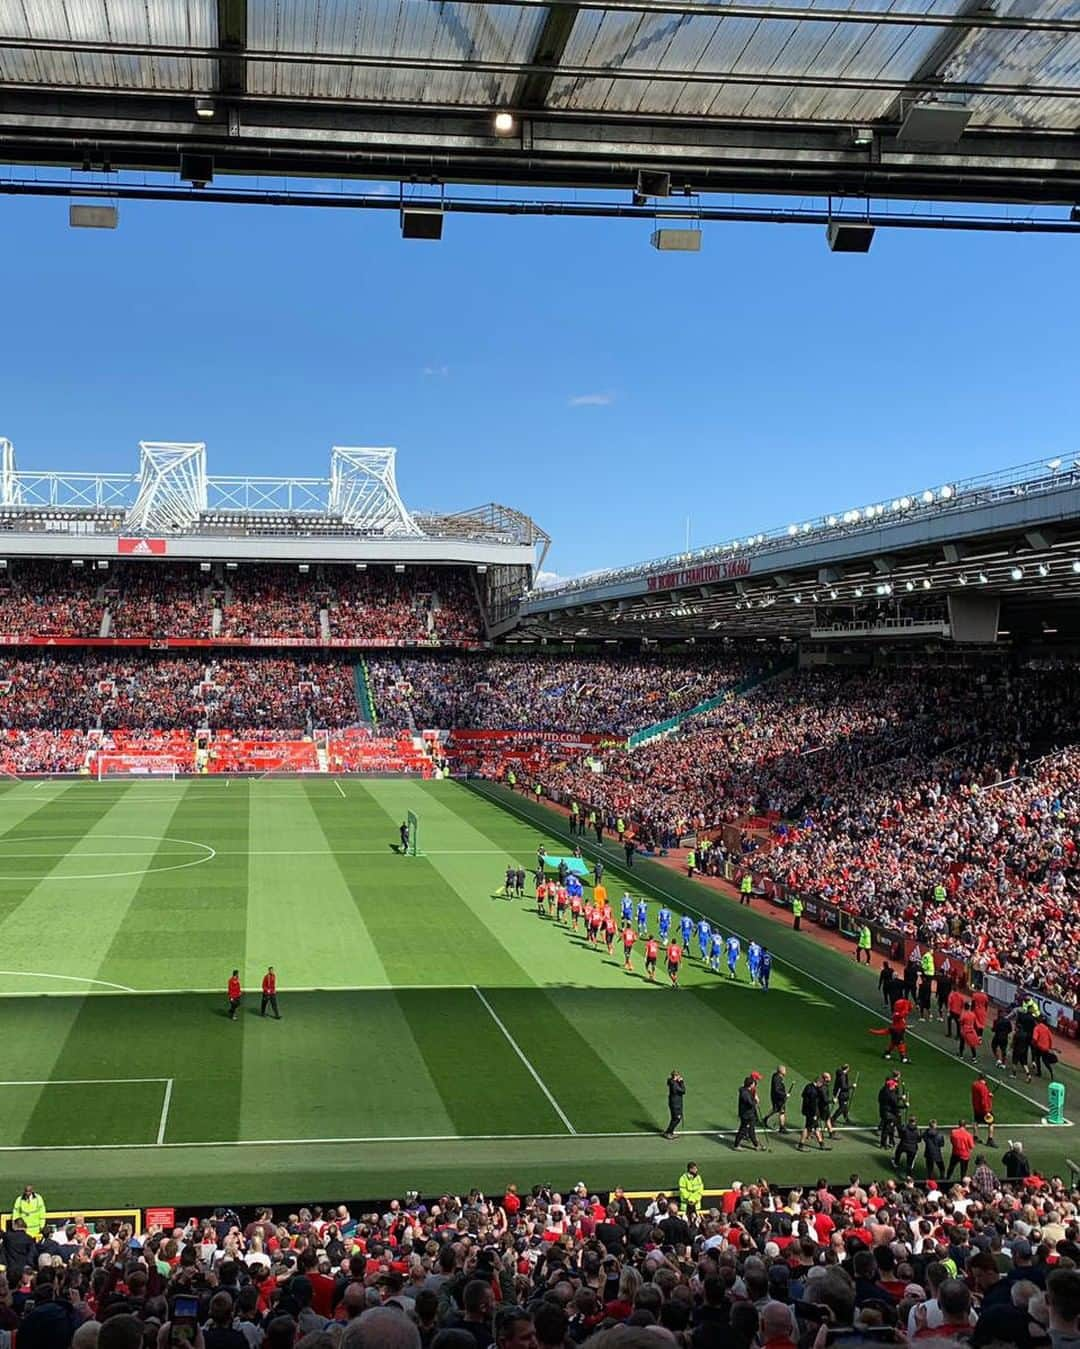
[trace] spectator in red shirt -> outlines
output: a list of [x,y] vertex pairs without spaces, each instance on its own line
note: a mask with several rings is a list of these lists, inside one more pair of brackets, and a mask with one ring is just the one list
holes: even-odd
[[229,1019],[235,1021],[242,996],[242,990],[238,970],[234,969],[228,981],[227,994],[229,1013]]
[[974,1126],[985,1124],[987,1131],[986,1146],[997,1147],[994,1139],[993,1094],[984,1074],[980,1074],[972,1084],[971,1093]]

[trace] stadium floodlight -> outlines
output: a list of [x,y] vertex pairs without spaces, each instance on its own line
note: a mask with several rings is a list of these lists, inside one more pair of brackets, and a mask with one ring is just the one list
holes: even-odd
[[800,594],[793,595],[793,603],[800,606],[802,602],[802,598]]
[[194,102],[195,113],[197,118],[208,121],[213,119],[216,110],[214,101],[210,98],[204,97],[197,97]]
[[908,592],[914,591],[915,585],[913,580],[909,579],[905,584],[905,587]]
[[924,578],[922,582],[922,586],[924,590],[929,590],[931,587],[931,580],[928,578]]
[[1017,582],[1023,579],[1024,574],[1023,569],[1019,566],[1013,566],[1010,571],[1010,575],[1012,580]]
[[513,114],[505,110],[500,110],[494,116],[493,123],[495,134],[501,137],[509,136],[513,134],[516,124]]
[[954,495],[954,489],[951,485],[947,484],[940,487],[939,496],[941,500],[950,500]]
[[834,515],[828,515],[826,522],[830,528],[836,527],[839,522],[837,517]]
[[1049,574],[1049,567],[1044,563],[1039,563],[1037,568],[1038,574],[1042,578],[1046,578]]
[[968,578],[966,573],[961,573],[958,578],[958,581],[961,586],[966,586],[968,583]]
[[1072,563],[1072,570],[1074,574],[1080,574],[1080,559],[1074,559]]
[[987,577],[985,572],[980,571],[978,574],[978,580],[980,584],[987,584]]
[[405,564],[401,563],[394,564],[394,570],[396,574],[403,574],[406,569]]
[[891,504],[891,510],[895,512],[900,509],[900,503],[899,499],[894,499]]
[[1061,468],[1062,464],[1062,459],[1057,457],[1048,461],[1047,466],[1052,472],[1055,472]]
[[905,496],[900,499],[899,504],[901,511],[906,511],[910,509],[912,505],[912,498]]
[[838,593],[836,589],[831,589],[829,593],[830,593],[830,598],[835,601],[838,597]]
[[794,537],[798,532],[798,527],[794,524],[788,525],[787,532],[790,537]]
[[873,128],[867,127],[856,127],[852,133],[852,143],[854,147],[864,148],[872,146],[874,141],[874,133]]
[[855,598],[863,598],[863,586],[856,586],[854,592]]
[[932,490],[926,488],[921,495],[921,499],[924,504],[929,505],[933,503],[935,498]]
[[805,522],[802,527],[802,532],[805,534],[811,532],[813,527],[810,522]]

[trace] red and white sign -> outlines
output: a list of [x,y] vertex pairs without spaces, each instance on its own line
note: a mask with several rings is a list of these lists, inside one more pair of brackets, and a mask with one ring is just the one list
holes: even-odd
[[142,538],[120,537],[117,541],[117,550],[120,555],[153,556],[161,556],[167,554],[167,541],[163,538]]
[[684,586],[736,579],[747,576],[751,570],[751,562],[749,558],[737,558],[723,563],[707,564],[678,571],[650,576],[647,585],[648,591],[664,591]]
[[146,1208],[144,1218],[146,1228],[157,1227],[168,1230],[176,1227],[175,1214],[175,1208],[170,1207]]

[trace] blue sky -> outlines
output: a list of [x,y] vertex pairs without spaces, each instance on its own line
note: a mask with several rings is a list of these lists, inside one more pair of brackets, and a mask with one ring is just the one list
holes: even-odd
[[5,198],[0,433],[14,440],[22,468],[122,469],[135,467],[138,439],[206,440],[211,473],[322,474],[332,443],[399,446],[399,486],[410,505],[461,508],[495,499],[530,511],[554,538],[549,566],[563,575],[681,549],[689,513],[696,545],[1078,448],[1076,417],[1080,283],[1075,240],[1064,237],[880,231],[869,256],[833,256],[819,228],[719,225],[707,228],[700,256],[656,254],[644,223],[451,217],[440,244],[401,241],[395,214],[123,202],[117,232],[69,230],[65,202]]

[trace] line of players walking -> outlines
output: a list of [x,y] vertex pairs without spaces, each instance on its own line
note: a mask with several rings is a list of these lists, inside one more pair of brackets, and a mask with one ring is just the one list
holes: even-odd
[[[670,985],[677,989],[683,960],[691,955],[695,939],[701,963],[718,974],[725,962],[729,979],[739,979],[739,965],[743,956],[741,939],[732,933],[726,937],[703,916],[696,920],[682,912],[676,926],[673,911],[662,905],[656,915],[656,936],[652,933],[648,900],[623,892],[617,917],[603,882],[604,868],[602,861],[594,863],[592,893],[586,898],[582,881],[560,858],[559,875],[548,880],[540,855],[534,877],[537,911],[541,917],[553,920],[585,936],[588,943],[614,956],[617,944],[621,949],[625,971],[635,973],[634,952],[640,942],[643,948],[645,977],[653,983],[662,952]],[[772,972],[772,953],[754,940],[746,947],[745,964],[750,983],[767,992]],[[507,867],[504,894],[521,895],[524,890],[524,872]]]

